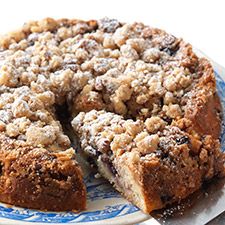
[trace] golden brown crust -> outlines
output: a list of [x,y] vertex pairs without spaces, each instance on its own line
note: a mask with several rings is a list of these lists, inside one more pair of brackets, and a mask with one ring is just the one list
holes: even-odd
[[37,209],[58,211],[71,210],[75,210],[77,211],[84,210],[86,206],[86,191],[82,179],[81,172],[74,157],[73,149],[65,151],[52,153],[42,148],[20,145],[1,134],[0,137],[1,144],[0,157],[1,166],[0,185],[0,201],[13,205]]
[[180,155],[171,155],[166,159],[146,161],[141,164],[140,169],[140,175],[139,179],[141,180],[143,186],[143,190],[145,194],[146,205],[145,212],[151,212],[152,210],[162,208],[168,204],[175,202],[178,202],[200,188],[204,181],[211,179],[214,176],[224,176],[224,163],[225,157],[221,154],[219,142],[214,140],[209,135],[202,142],[200,149],[196,152],[191,143],[173,147],[169,151],[173,154],[177,152]]
[[[216,91],[216,83],[213,68],[207,59],[200,59],[197,71],[200,75],[201,78],[195,84],[191,91],[183,100],[186,105],[184,118],[172,123],[188,133],[190,143],[186,146],[181,146],[175,150],[184,153],[186,148],[190,147],[190,154],[193,154],[194,158],[198,158],[198,164],[193,165],[191,170],[190,167],[185,168],[184,165],[190,164],[190,162],[183,164],[186,160],[190,160],[187,155],[182,156],[182,159],[175,162],[176,168],[174,171],[170,161],[166,166],[162,163],[148,162],[143,163],[141,173],[143,177],[143,184],[146,195],[147,207],[146,212],[150,212],[154,209],[163,208],[166,204],[183,199],[195,191],[199,189],[204,181],[210,179],[214,176],[225,176],[225,168],[224,164],[225,160],[225,155],[221,153],[219,140],[221,129],[221,112],[222,110],[220,101]],[[188,95],[188,101],[186,98]],[[160,190],[156,187],[160,187]]]
[[218,96],[216,92],[216,83],[214,74],[213,69],[209,61],[205,59],[201,59],[197,70],[201,77],[189,95],[190,97],[187,102],[187,106],[185,112],[185,118],[190,119],[192,123],[190,129],[194,130],[200,135],[212,135],[213,138],[218,139],[220,135],[221,127],[221,112],[222,110],[220,101]]

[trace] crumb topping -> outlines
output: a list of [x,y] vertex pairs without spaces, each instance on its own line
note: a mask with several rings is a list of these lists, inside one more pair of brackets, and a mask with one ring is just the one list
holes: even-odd
[[[81,111],[87,112],[93,109],[111,111],[129,118],[138,119],[150,118],[146,121],[148,132],[154,133],[165,126],[174,119],[182,116],[184,112],[180,102],[181,97],[186,93],[197,76],[191,69],[198,63],[198,58],[194,55],[189,57],[190,63],[185,67],[186,55],[191,46],[159,29],[152,28],[141,23],[123,24],[114,19],[105,18],[98,21],[56,20],[48,18],[41,21],[34,21],[27,23],[19,30],[9,33],[0,39],[0,82],[2,90],[0,97],[0,129],[10,137],[36,145],[48,146],[52,149],[63,146],[68,146],[70,143],[67,137],[63,134],[61,126],[54,116],[54,104],[60,105],[68,102],[70,106],[70,111],[74,115]],[[152,123],[156,123],[153,128]]]
[[[181,97],[185,95],[197,76],[193,69],[198,63],[198,57],[189,54],[191,46],[159,29],[152,28],[141,23],[123,24],[114,19],[105,18],[98,21],[87,22],[77,21],[72,22],[64,21],[58,22],[52,19],[46,19],[42,21],[26,23],[21,30],[7,35],[1,39],[1,53],[0,84],[9,87],[29,86],[32,92],[42,93],[48,91],[54,92],[56,103],[60,104],[68,100],[73,105],[72,111],[76,113],[80,111],[88,111],[92,109],[104,109],[124,116],[141,119],[159,114],[172,119],[183,115],[183,109],[179,107]],[[185,65],[187,53],[190,63]]]
[[[157,117],[153,117],[149,118],[144,122],[140,120],[134,121],[129,119],[125,120],[122,116],[114,114],[109,112],[93,110],[87,113],[82,112],[78,114],[79,115],[73,119],[72,125],[77,134],[79,134],[82,149],[85,151],[91,151],[94,149],[103,153],[107,150],[112,150],[114,156],[118,156],[123,153],[132,151],[137,152],[141,155],[146,155],[155,152],[158,148],[160,143],[166,138],[163,134],[164,127],[167,130],[173,130],[177,129],[177,138],[181,138],[184,134],[179,128],[171,126],[165,126],[164,121]],[[150,125],[155,121],[155,127]],[[177,143],[175,141],[174,146],[176,147]]]
[[[70,143],[68,137],[64,135],[60,123],[56,120],[54,106],[69,102],[71,114],[76,115],[80,112],[88,112],[94,109],[110,111],[119,115],[107,114],[115,124],[106,132],[111,132],[109,136],[112,143],[112,149],[121,149],[125,145],[127,149],[138,148],[142,152],[154,151],[160,141],[159,133],[169,126],[182,118],[185,112],[186,103],[185,99],[191,95],[190,91],[200,76],[198,65],[200,60],[192,51],[191,46],[183,41],[161,30],[147,26],[141,23],[135,23],[131,24],[121,23],[114,19],[104,18],[98,21],[58,20],[48,18],[41,21],[33,21],[26,24],[19,30],[8,34],[0,39],[0,82],[1,86],[0,105],[0,129],[10,137],[34,145],[42,145],[52,149],[60,147],[68,147]],[[93,128],[91,132],[99,132],[103,122],[98,121],[99,128]],[[104,113],[100,113],[100,118],[104,117]],[[106,145],[100,142],[100,147]]]
[[4,131],[6,135],[21,142],[25,142],[33,146],[42,146],[52,150],[58,150],[67,148],[70,146],[70,142],[67,136],[63,134],[62,128],[59,122],[55,118],[53,109],[53,105],[55,102],[55,98],[54,94],[50,91],[46,91],[41,93],[32,92],[28,86],[23,86],[18,88],[11,88],[9,92],[3,93],[0,96],[0,128],[3,133]]

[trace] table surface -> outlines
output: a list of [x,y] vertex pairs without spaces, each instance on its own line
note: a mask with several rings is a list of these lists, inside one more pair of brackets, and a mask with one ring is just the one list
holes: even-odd
[[[225,223],[225,212],[221,214],[217,217],[205,225],[224,225]],[[160,225],[158,222],[154,221],[147,221],[145,222],[138,225]],[[193,225],[195,225],[194,223]]]

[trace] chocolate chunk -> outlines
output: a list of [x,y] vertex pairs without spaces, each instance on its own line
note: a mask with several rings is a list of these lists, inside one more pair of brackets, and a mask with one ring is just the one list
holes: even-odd
[[41,170],[42,167],[40,163],[36,163],[34,167],[36,171],[37,169],[37,171]]
[[163,39],[160,47],[158,48],[161,50],[165,52],[171,56],[172,56],[176,53],[179,48],[179,40],[172,35],[166,35]]
[[68,177],[65,175],[61,173],[51,173],[50,176],[52,178],[59,181],[66,181]]
[[188,144],[189,142],[189,138],[186,136],[181,136],[183,137],[176,138],[176,143],[179,145],[184,144]]
[[167,122],[169,126],[172,122],[172,118],[168,117],[163,117],[163,120]]
[[87,157],[87,159],[86,159],[88,163],[92,166],[95,166],[96,165],[95,160],[91,157]]
[[164,151],[160,150],[157,150],[156,152],[156,156],[162,159],[168,158],[168,153]]

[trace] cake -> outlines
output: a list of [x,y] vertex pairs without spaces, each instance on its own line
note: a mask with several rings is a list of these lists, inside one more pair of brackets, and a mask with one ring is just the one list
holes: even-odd
[[[220,101],[217,95],[215,78],[212,66],[207,59],[197,57],[193,51],[191,45],[162,30],[147,26],[142,23],[121,23],[114,19],[105,19],[87,21],[63,19],[57,20],[47,18],[40,21],[34,21],[27,23],[20,29],[2,36],[0,40],[0,163],[0,201],[10,204],[30,208],[58,211],[71,210],[80,211],[86,209],[86,190],[81,169],[76,159],[77,152],[96,165],[100,174],[104,177],[126,198],[146,213],[174,202],[178,202],[200,188],[205,181],[224,175],[224,154],[220,151],[221,108]],[[71,124],[81,146],[73,147],[63,128],[65,117]]]

